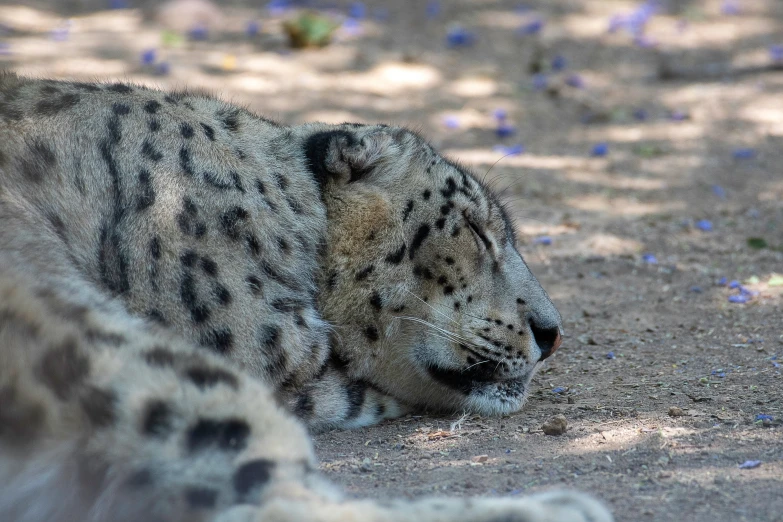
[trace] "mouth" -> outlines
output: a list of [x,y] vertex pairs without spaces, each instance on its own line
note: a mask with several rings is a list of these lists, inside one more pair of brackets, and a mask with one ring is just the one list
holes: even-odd
[[485,400],[492,398],[501,401],[511,401],[517,403],[522,402],[527,393],[528,384],[534,372],[526,372],[520,375],[505,377],[499,376],[496,371],[499,363],[490,360],[485,364],[475,364],[459,369],[444,368],[436,365],[430,365],[426,367],[427,373],[434,381],[467,397]]

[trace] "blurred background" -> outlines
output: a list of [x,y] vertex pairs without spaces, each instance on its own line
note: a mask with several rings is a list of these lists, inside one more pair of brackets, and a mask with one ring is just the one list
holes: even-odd
[[[87,80],[125,80],[161,88],[205,90],[287,124],[313,120],[393,123],[418,129],[446,155],[465,164],[502,195],[518,224],[521,250],[563,313],[568,340],[536,377],[538,389],[523,412],[504,419],[416,417],[374,428],[317,437],[323,469],[357,495],[515,495],[556,485],[594,490],[614,506],[620,520],[782,520],[783,460],[780,354],[783,348],[783,3],[779,0],[617,0],[285,1],[30,0],[0,3],[0,67],[30,76]],[[554,413],[565,413],[571,427],[563,437],[544,436],[539,425]]]

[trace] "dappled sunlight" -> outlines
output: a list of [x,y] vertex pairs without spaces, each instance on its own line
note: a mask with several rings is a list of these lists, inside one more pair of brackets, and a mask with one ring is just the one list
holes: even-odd
[[643,421],[628,421],[628,426],[617,427],[611,423],[604,425],[599,424],[592,427],[593,432],[570,441],[559,451],[565,454],[582,454],[600,451],[633,451],[633,447],[640,444],[646,445],[648,449],[658,451],[668,447],[672,438],[690,436],[698,433],[697,429],[667,426],[657,428],[658,421]]
[[76,78],[85,78],[96,77],[106,75],[121,77],[125,75],[129,72],[127,62],[123,60],[109,60],[93,58],[75,58],[60,58],[54,63],[31,63],[19,66],[17,70],[20,74],[38,77],[42,77],[50,74],[53,69],[60,75]]
[[336,110],[315,110],[306,112],[299,116],[298,120],[302,122],[321,122],[331,124],[338,124],[347,122],[358,123],[371,123],[366,121],[366,119],[353,112]]
[[496,80],[484,77],[464,77],[451,82],[448,87],[448,91],[453,95],[466,98],[483,98],[492,96],[496,94],[499,88]]
[[[679,146],[683,145],[683,141],[700,139],[704,137],[705,131],[702,124],[694,122],[685,122],[674,127],[669,122],[658,122],[642,126],[614,125],[603,127],[600,134],[610,141],[621,143],[635,143],[644,140],[672,140]],[[572,136],[576,140],[577,136]]]
[[358,91],[386,96],[401,95],[408,91],[420,91],[436,87],[442,80],[442,76],[438,69],[432,66],[421,64],[411,64],[399,62],[385,62],[366,72],[355,73],[351,72],[333,74],[330,78],[318,78],[309,83],[308,87],[316,89],[341,89],[349,91]]
[[567,199],[565,204],[576,209],[593,212],[599,212],[613,216],[640,216],[657,214],[670,213],[684,209],[686,205],[683,201],[649,202],[643,202],[633,198],[623,197],[611,197],[600,194],[590,194]]
[[474,24],[478,26],[494,29],[504,29],[513,31],[518,29],[524,17],[512,10],[496,10],[484,10],[476,14]]
[[779,203],[783,202],[783,180],[767,183],[765,187],[758,195],[758,200],[762,202],[770,202]]
[[502,167],[526,168],[551,170],[574,169],[587,169],[593,171],[600,171],[607,160],[600,158],[574,157],[564,156],[544,156],[526,153],[521,155],[510,155],[490,149],[446,149],[441,151],[443,155],[469,165],[492,165],[502,160]]
[[0,7],[0,22],[21,31],[28,32],[35,32],[51,30],[61,21],[61,17],[53,13],[21,5],[5,5]]
[[[314,121],[400,124],[416,131],[446,157],[468,167],[506,204],[523,258],[560,311],[566,336],[561,350],[541,365],[523,410],[503,417],[414,414],[376,426],[315,436],[322,469],[359,496],[520,495],[557,486],[592,491],[612,504],[619,520],[703,520],[727,518],[775,521],[781,484],[781,307],[783,303],[783,103],[783,4],[778,0],[656,2],[659,8],[637,33],[623,17],[649,4],[645,0],[443,1],[434,15],[427,0],[340,2],[320,12],[341,26],[323,48],[291,49],[282,25],[302,10],[269,9],[268,2],[215,2],[222,14],[202,37],[171,34],[165,28],[193,26],[177,8],[165,23],[139,8],[87,12],[102,0],[36,0],[44,9],[0,5],[0,62],[5,69],[42,77],[130,82],[152,87],[205,91],[286,125]],[[426,204],[456,220],[443,203],[470,204],[436,185],[426,197],[410,196],[415,216],[410,227],[422,227]],[[151,212],[162,234],[176,234],[177,211],[185,194],[160,191]],[[561,436],[545,436],[541,425],[557,414],[565,415],[569,429]],[[444,296],[443,312],[473,313]],[[738,469],[747,459],[764,461],[758,469]],[[448,38],[458,25],[466,29],[466,40]],[[227,268],[215,276],[221,281],[232,273]],[[132,115],[148,118],[139,104]],[[224,198],[244,197],[223,190]],[[608,31],[613,16],[619,29]]]
[[637,240],[620,237],[616,235],[605,233],[596,233],[580,239],[572,244],[568,245],[568,254],[578,251],[582,256],[591,255],[608,256],[635,255],[642,251],[644,244]]
[[619,189],[625,189],[647,191],[661,190],[679,185],[685,185],[682,181],[667,180],[651,178],[631,177],[618,174],[609,174],[604,171],[591,172],[582,170],[570,170],[563,173],[562,177],[575,182]]

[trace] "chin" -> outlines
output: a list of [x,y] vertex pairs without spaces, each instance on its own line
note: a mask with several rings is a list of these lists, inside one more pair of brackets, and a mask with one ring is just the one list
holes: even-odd
[[471,412],[489,416],[495,416],[509,414],[520,410],[524,405],[527,399],[531,376],[498,382],[484,383],[479,387],[475,387],[464,400],[465,409]]

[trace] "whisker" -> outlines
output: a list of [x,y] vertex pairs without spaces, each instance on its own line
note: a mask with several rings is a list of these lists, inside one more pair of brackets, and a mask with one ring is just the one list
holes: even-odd
[[491,360],[487,359],[488,360],[480,361],[478,362],[466,367],[462,370],[463,372],[468,370],[473,367],[484,363],[491,362]]
[[404,290],[420,301],[431,309],[432,311],[457,324],[460,324],[456,320],[450,317],[444,313],[439,311],[432,306],[414,293],[406,289]]
[[396,316],[397,319],[404,319],[419,323],[429,327],[448,336],[453,339],[462,341],[466,342],[470,342],[469,340],[445,329],[437,326],[425,320],[419,318],[407,316]]

